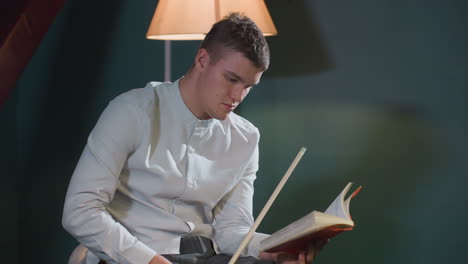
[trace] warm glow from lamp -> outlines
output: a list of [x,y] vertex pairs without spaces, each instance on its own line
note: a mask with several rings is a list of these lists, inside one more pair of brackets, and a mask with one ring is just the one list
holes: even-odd
[[230,12],[239,12],[244,14],[254,21],[265,36],[277,35],[277,31],[266,6],[264,0],[159,0],[156,10],[146,35],[147,39],[172,40],[202,40],[211,28],[213,24],[220,20]]

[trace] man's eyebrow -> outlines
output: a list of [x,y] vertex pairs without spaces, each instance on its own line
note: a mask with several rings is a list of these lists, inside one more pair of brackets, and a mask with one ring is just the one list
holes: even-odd
[[[237,79],[243,83],[248,83],[245,80],[235,73],[231,71],[227,71],[228,74]],[[249,86],[254,86],[258,84],[258,82],[257,82],[253,84],[249,84]]]

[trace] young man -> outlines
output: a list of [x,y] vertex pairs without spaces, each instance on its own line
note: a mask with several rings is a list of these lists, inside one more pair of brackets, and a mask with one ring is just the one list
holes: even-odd
[[[255,126],[232,112],[242,101],[269,66],[269,48],[261,32],[251,20],[244,16],[234,13],[214,25],[206,37],[196,55],[194,64],[185,76],[173,83],[149,83],[144,89],[136,89],[123,94],[114,99],[105,110],[91,133],[71,180],[64,207],[63,227],[89,249],[85,263],[156,263],[160,264],[177,263],[227,263],[230,254],[234,252],[253,223],[252,210],[253,185],[258,167],[258,150],[259,132]],[[260,261],[256,257],[272,261],[279,260],[279,255],[259,252],[259,241],[268,235],[256,233],[244,253],[245,257],[240,260],[244,263],[254,263]],[[300,255],[299,260],[304,263],[306,256]]]

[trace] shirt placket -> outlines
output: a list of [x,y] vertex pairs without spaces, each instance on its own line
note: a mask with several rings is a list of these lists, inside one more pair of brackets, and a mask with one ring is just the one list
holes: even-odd
[[195,157],[197,154],[197,149],[201,140],[207,129],[206,121],[198,120],[194,125],[192,132],[189,138],[187,143],[186,154],[186,167],[185,184],[184,189],[182,193],[178,198],[174,199],[173,208],[173,213],[176,214],[178,204],[183,203],[182,199],[187,198],[188,193],[192,193],[191,190],[193,190],[197,183],[197,176],[200,172],[200,164],[195,164]]

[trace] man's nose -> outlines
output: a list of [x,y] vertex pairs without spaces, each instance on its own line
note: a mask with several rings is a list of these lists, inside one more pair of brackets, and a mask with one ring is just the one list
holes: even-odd
[[231,89],[231,93],[230,95],[232,99],[236,102],[240,102],[242,101],[242,97],[243,95],[244,89],[243,85],[234,85]]

